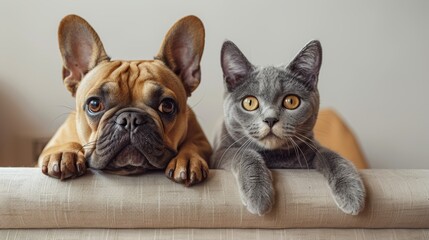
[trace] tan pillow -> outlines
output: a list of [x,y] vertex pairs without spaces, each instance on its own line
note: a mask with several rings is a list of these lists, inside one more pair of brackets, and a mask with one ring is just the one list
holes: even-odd
[[330,109],[324,109],[319,112],[319,114],[314,131],[316,139],[324,146],[331,149],[335,151],[347,159],[353,162],[355,166],[359,169],[364,169],[369,167],[366,161],[363,153],[358,143],[356,138],[350,129],[334,110]]

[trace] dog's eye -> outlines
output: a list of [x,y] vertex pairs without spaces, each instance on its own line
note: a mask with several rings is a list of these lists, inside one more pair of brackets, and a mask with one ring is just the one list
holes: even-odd
[[161,113],[170,114],[174,113],[176,109],[176,105],[174,101],[175,100],[169,99],[164,99],[160,104],[158,108],[158,109]]
[[103,110],[105,108],[100,100],[101,99],[96,98],[92,98],[88,100],[88,111],[92,113],[97,113]]
[[287,109],[289,110],[293,110],[297,108],[300,104],[300,98],[298,96],[294,95],[290,95],[286,96],[283,102],[283,106]]

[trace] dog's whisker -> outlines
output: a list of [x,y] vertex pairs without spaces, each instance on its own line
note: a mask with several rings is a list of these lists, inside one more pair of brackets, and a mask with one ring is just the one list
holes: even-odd
[[61,113],[61,114],[56,116],[53,120],[52,118],[50,125],[51,124],[55,122],[59,119],[65,116],[69,116],[71,114],[75,114],[72,112],[67,112],[65,113]]
[[191,106],[189,106],[187,110],[189,111],[192,110],[202,102],[203,98],[202,96],[196,103]]
[[81,151],[84,150],[92,148],[93,146],[97,144],[97,140],[91,142],[89,142],[81,146],[81,148],[75,152],[76,154]]
[[75,108],[69,106],[63,105],[56,105],[56,107],[58,107],[65,108],[70,110],[75,111]]

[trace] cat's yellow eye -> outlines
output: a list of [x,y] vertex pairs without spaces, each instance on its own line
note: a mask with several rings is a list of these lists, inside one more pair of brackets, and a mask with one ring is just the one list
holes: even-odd
[[286,96],[283,102],[283,106],[287,109],[289,110],[293,110],[299,107],[300,103],[300,98],[298,96],[294,95],[290,95]]
[[253,96],[248,96],[243,99],[242,104],[243,108],[248,111],[252,111],[256,110],[259,106],[259,103],[257,98]]

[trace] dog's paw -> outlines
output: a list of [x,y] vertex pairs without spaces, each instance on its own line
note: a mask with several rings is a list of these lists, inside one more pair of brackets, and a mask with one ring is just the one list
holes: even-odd
[[[266,182],[264,183],[256,184],[252,186],[242,186],[240,193],[242,202],[250,213],[255,214],[262,216],[270,212],[274,203],[274,190],[271,182]],[[244,185],[247,183],[243,183]]]
[[165,172],[168,178],[178,183],[185,183],[186,186],[190,186],[201,182],[207,178],[209,170],[207,162],[203,158],[198,155],[183,156],[178,156],[171,160],[166,169]]
[[72,178],[83,175],[86,171],[85,159],[83,153],[79,152],[75,152],[69,151],[71,152],[62,152],[54,153],[46,155],[43,159],[42,166],[42,172],[46,175],[64,180],[70,178]]
[[352,215],[356,215],[360,213],[364,209],[365,205],[365,189],[361,179],[353,178],[339,178],[334,181],[332,185],[332,191],[334,199],[337,205],[344,213]]

